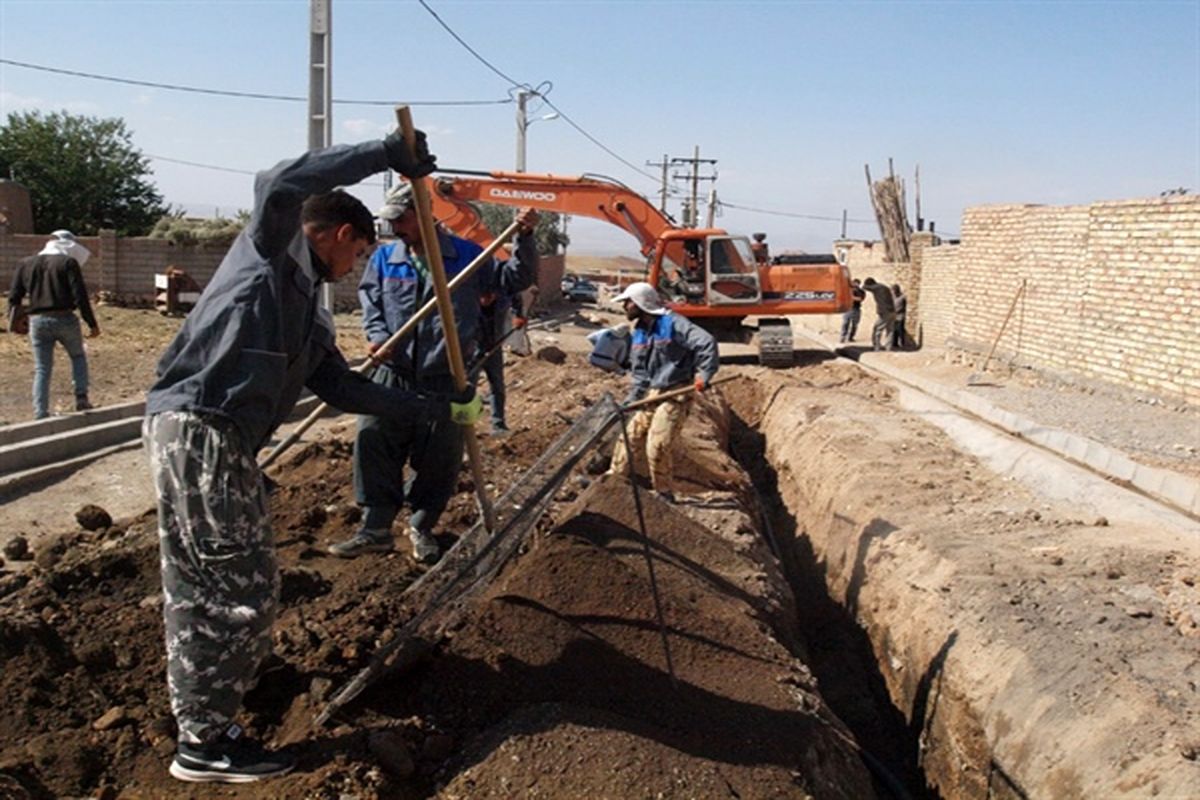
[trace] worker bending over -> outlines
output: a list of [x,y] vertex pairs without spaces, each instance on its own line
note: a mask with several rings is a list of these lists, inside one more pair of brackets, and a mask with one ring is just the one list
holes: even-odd
[[[354,451],[354,480],[357,503],[363,508],[362,527],[350,538],[329,547],[331,555],[348,558],[371,552],[393,551],[392,523],[407,499],[410,509],[408,532],[414,559],[424,563],[436,563],[441,553],[432,531],[453,494],[463,457],[464,441],[461,428],[444,420],[392,417],[374,414],[359,418]],[[425,255],[411,185],[403,184],[378,213],[401,241],[379,246],[365,269],[358,288],[368,346],[372,353],[435,295]],[[477,358],[482,321],[481,296],[490,291],[514,295],[533,283],[538,258],[532,233],[539,214],[527,208],[517,217],[521,224],[513,259],[500,263],[491,258],[451,295],[461,350],[468,365]],[[387,363],[377,368],[372,379],[380,385],[431,392],[452,392],[454,385],[440,315],[429,315],[417,327],[417,331],[392,351]],[[438,239],[447,278],[452,279],[482,252],[480,245],[438,229]]]
[[[719,356],[716,342],[712,335],[687,319],[666,309],[652,285],[638,281],[627,287],[615,300],[622,303],[627,317],[634,325],[631,340],[630,356],[633,384],[625,403],[651,398],[689,384],[694,385],[696,392],[703,392],[711,382],[718,368]],[[646,450],[652,488],[667,500],[674,501],[672,448],[695,395],[686,393],[642,408],[634,414],[628,428],[629,439],[634,448]],[[613,455],[610,474],[625,475],[630,469],[630,458],[623,437],[618,439]]]
[[464,424],[472,424],[482,411],[473,393],[439,397],[383,387],[350,370],[336,346],[331,316],[318,306],[319,284],[345,276],[374,241],[373,216],[356,198],[332,187],[352,184],[389,167],[415,178],[427,174],[436,166],[419,135],[415,158],[398,132],[385,140],[310,152],[256,176],[253,214],[159,362],[156,382],[148,393],[144,437],[157,490],[169,696],[178,727],[177,751],[168,771],[180,781],[242,783],[284,774],[293,767],[290,759],[247,740],[233,720],[270,649],[280,585],[264,482],[254,456],[291,411],[304,386],[339,410],[445,421],[457,413]]

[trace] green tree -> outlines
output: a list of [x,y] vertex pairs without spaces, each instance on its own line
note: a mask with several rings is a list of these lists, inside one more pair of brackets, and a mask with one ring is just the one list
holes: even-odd
[[[558,212],[540,211],[540,218],[534,232],[539,255],[553,255],[558,253],[560,247],[565,248],[569,243],[569,238],[562,228],[562,217]],[[503,231],[515,218],[516,209],[509,206],[482,203],[476,205],[487,228],[493,235]]]
[[154,185],[149,180],[149,161],[131,143],[131,135],[122,119],[102,119],[57,112],[46,114],[35,112],[11,112],[0,130],[0,173],[24,185],[30,192],[36,232],[45,233],[64,227],[78,234],[94,234],[101,228],[114,228],[122,235],[143,235],[168,211]]

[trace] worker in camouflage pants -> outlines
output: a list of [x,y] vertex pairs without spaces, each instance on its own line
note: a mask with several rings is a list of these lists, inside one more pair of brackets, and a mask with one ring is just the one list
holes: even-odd
[[483,411],[472,390],[449,396],[382,387],[350,369],[336,345],[332,317],[317,303],[322,284],[349,275],[375,240],[374,217],[358,199],[333,187],[352,184],[390,167],[414,179],[430,173],[435,165],[419,134],[415,154],[396,132],[384,140],[312,151],[257,175],[253,213],[158,364],[156,381],[147,394],[144,436],[159,500],[159,521],[169,693],[179,732],[170,774],[183,781],[241,783],[281,776],[293,768],[292,758],[246,738],[234,719],[271,645],[271,631],[279,601],[279,579],[262,476],[254,457],[290,413],[305,387],[333,407],[350,412],[471,425]]
[[159,499],[160,540],[170,699],[181,737],[202,741],[207,730],[230,723],[271,647],[271,631],[279,599],[279,579],[261,472],[231,421],[184,412],[165,412],[146,418],[144,436]]
[[[691,400],[691,395],[684,395],[652,405],[633,414],[625,430],[635,451],[645,448],[651,486],[666,497],[673,497],[673,449],[675,440],[687,416]],[[630,458],[623,436],[617,440],[612,457],[611,472],[617,475],[628,475]],[[645,399],[654,398],[665,390],[649,390]]]

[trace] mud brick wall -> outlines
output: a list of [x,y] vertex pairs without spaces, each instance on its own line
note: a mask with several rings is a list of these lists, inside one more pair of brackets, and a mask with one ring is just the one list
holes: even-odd
[[[94,295],[102,291],[114,293],[119,298],[151,302],[155,296],[154,276],[172,266],[183,269],[202,287],[206,286],[227,252],[228,247],[176,246],[165,240],[142,237],[117,237],[113,231],[101,231],[99,236],[80,236],[77,240],[93,253],[83,271],[89,291]],[[0,226],[0,292],[6,296],[17,264],[21,259],[39,252],[50,237],[39,234],[9,234]],[[558,255],[542,257],[538,278],[539,289],[543,296],[552,299],[559,295],[565,257]],[[358,308],[357,286],[364,262],[335,286],[335,305],[339,311]]]
[[1027,289],[998,345],[999,358],[1061,375],[1200,404],[1200,197],[1185,196],[1096,203],[1085,206],[1056,207],[1017,205],[972,207],[964,212],[961,245],[948,251],[940,247],[925,249],[922,261],[922,317],[928,342],[984,353],[992,344],[1022,279]]
[[953,335],[954,305],[954,289],[961,257],[959,245],[943,245],[924,249],[921,255],[920,270],[920,289],[919,302],[914,304],[918,309],[915,322],[909,325],[914,336],[920,336],[924,342],[942,345]]

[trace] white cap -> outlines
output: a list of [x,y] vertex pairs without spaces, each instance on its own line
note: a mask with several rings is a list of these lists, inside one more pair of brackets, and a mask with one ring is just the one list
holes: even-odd
[[410,184],[404,183],[391,192],[385,199],[386,204],[377,211],[376,215],[379,219],[388,221],[397,219],[409,210],[415,208],[415,199]]
[[667,313],[667,309],[663,305],[656,290],[647,282],[635,282],[626,287],[614,300],[619,303],[629,299],[644,312],[655,315],[662,315]]
[[50,235],[61,241],[66,241],[71,242],[75,241],[75,237],[73,233],[68,230],[60,229],[53,232]]

